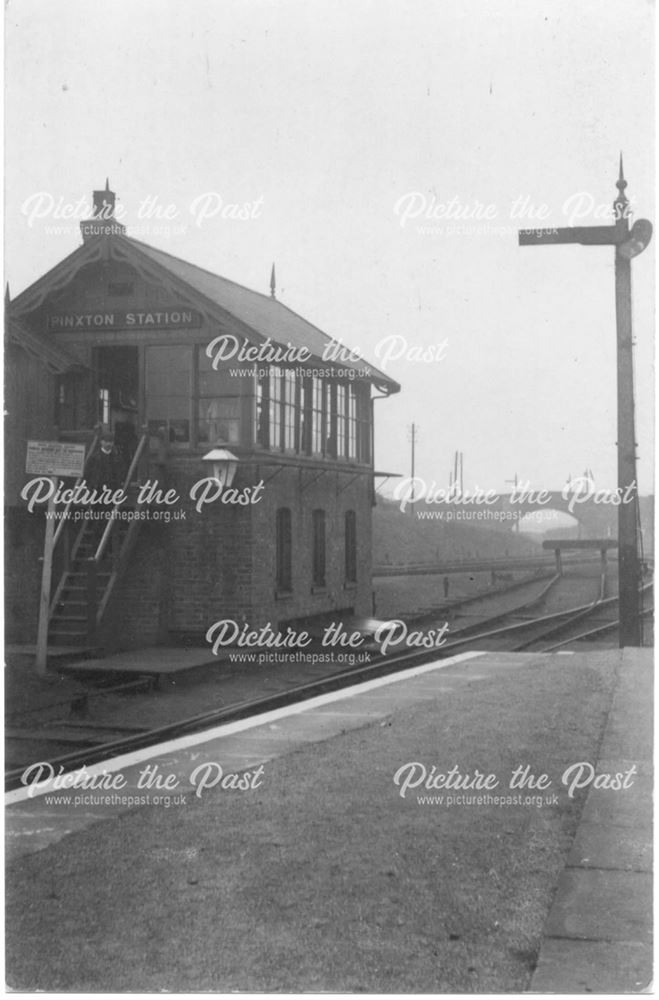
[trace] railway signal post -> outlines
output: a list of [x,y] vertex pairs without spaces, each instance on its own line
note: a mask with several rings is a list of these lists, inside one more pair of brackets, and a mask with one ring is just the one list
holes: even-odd
[[640,595],[641,574],[637,540],[638,516],[638,491],[636,479],[636,442],[635,438],[631,298],[631,258],[641,253],[651,241],[652,227],[649,221],[640,219],[629,225],[629,202],[624,192],[627,185],[623,175],[622,155],[617,183],[618,195],[614,203],[614,221],[612,225],[561,228],[548,230],[519,230],[519,246],[551,244],[611,245],[615,247],[615,284],[617,351],[617,414],[618,486],[622,495],[631,497],[630,502],[620,504],[618,508],[619,593],[619,646],[641,646]]

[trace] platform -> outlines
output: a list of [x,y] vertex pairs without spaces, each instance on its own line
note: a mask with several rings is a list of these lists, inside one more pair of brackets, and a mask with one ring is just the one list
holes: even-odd
[[219,656],[215,656],[209,646],[200,647],[158,646],[111,654],[101,658],[81,659],[59,667],[60,671],[69,675],[84,674],[133,674],[153,676],[170,675],[217,663],[228,658],[228,652],[222,650]]
[[[94,647],[48,645],[46,654],[48,662],[52,665],[56,665],[60,662],[79,657],[88,657],[98,651]],[[36,644],[6,644],[5,653],[8,659],[17,658],[36,659]]]
[[634,767],[633,784],[621,794],[590,786],[579,826],[564,872],[560,877],[531,986],[532,992],[635,993],[646,990],[652,978],[652,800],[653,796],[652,697],[652,661],[647,650],[625,649],[618,674],[617,683],[596,765],[597,773],[624,774]]
[[158,646],[112,654],[103,657],[91,656],[89,651],[78,649],[78,658],[72,660],[63,655],[66,661],[59,663],[49,655],[49,668],[44,676],[36,672],[33,647],[13,646],[13,663],[6,672],[5,691],[7,717],[12,717],[26,712],[46,714],[53,709],[71,708],[89,696],[90,690],[79,681],[90,678],[106,678],[110,683],[129,678],[150,678],[157,683],[161,677],[175,678],[179,675],[210,665],[220,665],[226,662],[230,652],[223,650],[215,657],[209,647]]
[[[75,804],[17,791],[7,794],[9,932],[8,981],[21,989],[220,990],[403,992],[488,992],[635,990],[646,977],[650,918],[641,884],[647,882],[649,830],[644,824],[652,652],[608,650],[592,654],[465,654],[286,708],[115,760],[112,773],[126,779],[122,789]],[[481,788],[449,804],[446,792],[414,786],[401,795],[404,768],[415,764],[427,771],[494,774],[501,783],[490,803]],[[571,799],[560,776],[577,761],[592,761],[597,770],[637,765],[640,779],[623,792],[582,789]],[[504,778],[521,766],[536,776],[546,772],[552,788],[540,795],[526,787],[519,803],[507,803]],[[563,935],[586,897],[592,918],[568,949]],[[582,867],[593,891],[607,880],[589,866],[589,858],[604,871],[617,866],[604,896],[585,893],[577,878]],[[258,784],[241,792],[218,781],[218,768]],[[597,963],[604,946],[599,934],[617,942],[615,969]],[[143,784],[145,774],[177,782],[167,790]],[[626,905],[608,906],[612,891]],[[131,921],[116,922],[120,912],[131,912]],[[182,941],[181,920],[192,929]],[[101,776],[104,765],[88,769]]]

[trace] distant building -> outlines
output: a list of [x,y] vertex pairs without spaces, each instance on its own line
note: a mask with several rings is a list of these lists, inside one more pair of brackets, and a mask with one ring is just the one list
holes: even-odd
[[[329,614],[365,614],[371,611],[371,508],[373,500],[373,391],[386,395],[399,391],[397,383],[365,362],[334,358],[331,338],[269,295],[260,294],[131,238],[113,217],[114,193],[94,192],[94,219],[81,223],[84,244],[7,305],[6,483],[7,525],[7,616],[9,641],[33,642],[36,634],[46,504],[27,510],[25,461],[27,440],[82,442],[86,447],[85,484],[100,486],[104,461],[114,462],[127,495],[105,536],[109,505],[80,502],[56,507],[67,519],[57,523],[49,643],[120,648],[202,636],[219,618],[274,626]],[[212,453],[219,448],[226,465],[236,459],[232,491],[196,509],[201,480],[213,480]],[[110,459],[104,459],[98,443],[102,431],[112,436]],[[225,498],[246,499],[261,482],[257,503],[224,503]],[[176,503],[161,503],[165,490],[174,491]],[[139,490],[149,479],[155,490],[148,496]]]

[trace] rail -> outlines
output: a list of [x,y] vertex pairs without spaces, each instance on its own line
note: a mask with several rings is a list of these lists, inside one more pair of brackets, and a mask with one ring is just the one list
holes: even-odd
[[[214,709],[155,729],[93,747],[75,751],[50,759],[53,765],[66,771],[108,760],[117,756],[210,727],[243,719],[308,699],[324,693],[353,685],[372,678],[389,674],[451,655],[456,648],[496,635],[507,633],[515,636],[520,629],[528,629],[553,619],[564,618],[561,627],[568,626],[585,611],[591,614],[603,605],[613,605],[618,598],[612,597],[603,602],[595,601],[591,603],[494,630],[490,628],[475,635],[459,637],[439,649],[419,651],[415,650],[375,658],[366,666],[355,667],[265,696]],[[5,773],[6,790],[21,787],[22,765]],[[521,609],[517,608],[507,613],[511,616]],[[481,625],[492,624],[498,616]],[[649,584],[643,589],[649,589],[653,584]]]
[[[540,552],[536,555],[522,556],[505,556],[447,560],[443,562],[380,564],[373,565],[372,577],[382,578],[405,575],[440,575],[446,573],[474,571],[480,572],[522,570],[537,568],[544,568],[555,563],[554,557]],[[593,562],[598,556],[576,552],[565,556],[564,562],[577,564]]]
[[[99,624],[103,618],[117,582],[125,570],[128,558],[139,523],[137,519],[130,520],[127,532],[120,546],[117,535],[118,519],[116,515],[120,505],[115,503],[94,555],[87,560],[86,580],[87,635],[91,644],[95,641]],[[148,434],[144,431],[139,441],[123,483],[122,493],[125,497],[128,492],[146,445]],[[99,567],[110,540],[112,543],[110,575],[99,603],[98,585]]]
[[[576,641],[589,640],[599,636],[620,626],[620,622],[618,618],[611,621],[561,641],[547,648],[546,652],[550,652],[568,645],[570,645]],[[650,607],[641,612],[641,618],[653,616],[654,607]]]
[[56,528],[53,539],[53,546],[56,546],[66,523],[70,509],[73,504],[73,498],[77,488],[84,482],[85,469],[99,442],[100,438],[99,430],[96,429],[88,451],[85,457],[82,475],[76,479],[69,501],[65,505],[62,517]]
[[71,545],[65,544],[58,551],[58,543],[63,534],[68,541],[70,521],[69,515],[77,488],[84,482],[85,473],[88,463],[95,451],[100,439],[100,429],[96,428],[84,460],[83,473],[75,481],[71,496],[66,504],[56,527],[53,537],[53,559],[58,561],[58,583],[51,597],[48,613],[49,619],[53,615],[65,586],[71,564],[75,558],[80,545],[85,528],[84,522],[81,526]]
[[[134,474],[146,445],[148,433],[144,432],[139,441],[131,462],[122,487],[122,493],[126,495],[130,486],[133,481]],[[92,558],[99,562],[103,554],[113,530],[113,526],[116,522],[114,515],[111,515],[105,528],[96,551]],[[120,504],[114,504],[114,511],[118,510]]]

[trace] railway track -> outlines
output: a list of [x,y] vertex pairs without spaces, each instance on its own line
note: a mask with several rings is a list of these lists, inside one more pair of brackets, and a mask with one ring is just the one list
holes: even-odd
[[[524,620],[503,621],[516,618],[522,612],[539,603],[556,581],[552,579],[541,595],[509,612],[494,616],[485,623],[468,626],[455,638],[438,648],[420,651],[416,650],[375,657],[370,663],[294,686],[280,692],[218,708],[155,729],[133,732],[54,757],[44,754],[54,768],[62,773],[110,760],[114,757],[209,728],[268,712],[330,692],[446,657],[465,649],[506,649],[510,651],[551,651],[567,644],[612,630],[617,624],[617,617],[580,634],[573,634],[576,626],[605,611],[615,609],[617,597],[604,598],[606,580],[604,576],[600,582],[600,594],[592,603]],[[5,787],[7,791],[21,786],[21,776],[30,760],[5,772]],[[570,632],[570,637],[561,641],[560,636]],[[653,587],[650,582],[643,588],[646,592]],[[48,733],[44,730],[44,742],[48,743]]]
[[[553,644],[545,649],[546,652],[550,652],[578,642],[593,640],[619,627],[620,623],[619,619],[615,619],[607,621],[583,632],[578,632],[571,636]],[[654,606],[642,610],[641,618],[651,618],[654,613]]]

